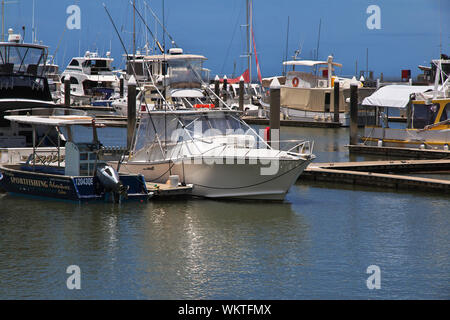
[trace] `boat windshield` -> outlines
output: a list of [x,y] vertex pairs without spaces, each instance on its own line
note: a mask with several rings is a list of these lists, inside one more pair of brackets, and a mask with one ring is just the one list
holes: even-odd
[[224,143],[225,140],[218,138],[240,135],[253,136],[254,143],[249,147],[255,148],[266,147],[266,145],[259,135],[239,119],[238,114],[228,112],[182,113],[166,113],[162,112],[149,115],[144,115],[141,119],[136,138],[135,150],[137,154],[152,150],[152,158],[164,159],[164,155],[158,151],[165,149],[169,154],[171,148],[175,148],[177,144],[190,141],[202,141],[212,145],[215,143]]
[[413,128],[418,129],[423,129],[425,126],[433,124],[435,121],[439,111],[439,104],[433,104],[429,105],[421,104],[414,104],[413,107]]
[[109,60],[101,59],[89,59],[85,61],[84,61],[82,65],[86,68],[91,68],[91,74],[95,75],[96,74],[108,74],[112,72],[112,71]]
[[31,74],[36,75],[37,73],[39,64],[46,62],[46,49],[41,47],[37,47],[22,45],[11,45],[0,45],[0,73],[14,73]]
[[198,79],[204,74],[202,66],[203,62],[202,59],[174,59],[168,61],[169,71],[169,80],[170,84],[173,88],[182,87],[192,87],[187,84],[200,83],[202,79]]
[[[99,127],[101,128],[96,128],[99,142],[100,141],[103,146],[114,147],[126,147],[126,128],[116,127]],[[92,126],[78,125],[70,126],[71,130],[71,134],[69,136],[68,127],[64,126],[60,127],[59,128],[64,137],[67,139],[71,136],[71,141],[75,143],[93,143],[93,131]]]

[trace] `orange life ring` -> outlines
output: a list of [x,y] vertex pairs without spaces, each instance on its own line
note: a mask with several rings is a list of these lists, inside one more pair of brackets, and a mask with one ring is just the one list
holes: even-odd
[[296,77],[295,76],[292,80],[292,84],[294,87],[298,87],[299,83],[299,79]]

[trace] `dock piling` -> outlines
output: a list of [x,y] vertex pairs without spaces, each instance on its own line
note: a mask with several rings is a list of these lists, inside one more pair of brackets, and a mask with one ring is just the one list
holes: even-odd
[[326,92],[325,94],[324,101],[325,99],[324,104],[324,113],[329,113],[330,111],[330,106],[331,94],[330,92]]
[[239,109],[242,113],[244,110],[244,78],[241,76],[239,80]]
[[215,98],[214,103],[214,107],[217,108],[219,107],[219,100],[218,98],[220,94],[220,90],[219,86],[220,84],[220,80],[218,76],[219,75],[216,75],[214,81],[215,86],[214,87],[214,92],[216,97]]
[[358,113],[358,86],[353,84],[351,84],[350,89],[350,145],[356,145],[358,142],[358,125],[357,121]]
[[70,75],[67,75],[64,80],[64,98],[65,96],[64,104],[66,108],[69,108],[71,104],[70,97],[71,90]]
[[133,140],[134,132],[136,125],[136,82],[134,76],[131,76],[128,82],[127,111],[127,146],[128,150],[131,150]]
[[124,79],[123,75],[121,75],[119,80],[120,82],[119,81],[120,98],[123,98],[124,96]]
[[334,84],[334,122],[339,122],[339,107],[340,89],[340,85],[339,81],[335,81]]
[[276,150],[279,150],[280,146],[279,140],[280,136],[280,106],[281,96],[280,91],[281,85],[276,77],[272,82],[270,86],[270,142],[270,146]]
[[228,76],[224,75],[223,80],[223,89],[222,87],[223,94],[223,98],[225,101],[227,96],[227,92],[228,82],[227,77]]

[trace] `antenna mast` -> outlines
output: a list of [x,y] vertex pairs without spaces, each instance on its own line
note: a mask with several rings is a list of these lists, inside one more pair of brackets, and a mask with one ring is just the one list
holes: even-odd
[[[288,49],[289,33],[290,17],[288,16],[287,26],[286,41],[286,46],[285,57],[285,61],[287,61],[288,55]],[[283,64],[283,68],[282,73],[283,77],[286,73],[286,71],[287,67]]]

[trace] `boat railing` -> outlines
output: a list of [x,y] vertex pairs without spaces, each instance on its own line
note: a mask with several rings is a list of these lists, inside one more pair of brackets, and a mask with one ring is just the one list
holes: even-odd
[[65,160],[65,155],[60,154],[60,152],[56,151],[43,151],[35,150],[34,153],[30,154],[27,159],[26,164],[27,166],[32,165],[40,165],[49,166],[57,164],[58,167],[62,166],[61,165]]
[[[312,155],[314,147],[314,141],[298,140],[279,140],[280,143],[294,143],[296,144],[288,149],[279,150],[278,155],[279,155],[283,152],[290,153],[294,153],[300,155]],[[237,146],[239,144],[233,143],[220,143],[200,152],[201,153],[194,156],[201,156],[209,154],[215,150],[221,150],[213,155],[215,156],[222,156],[225,151],[230,148]],[[179,148],[173,148],[171,156],[172,159],[180,157],[182,146],[179,146]],[[203,139],[195,138],[193,139],[209,144],[213,144],[213,141],[206,141]],[[253,148],[248,148],[248,151],[242,156],[247,158],[247,156]],[[184,144],[192,141],[183,141],[183,145]],[[173,145],[177,145],[176,143]]]
[[[279,151],[284,151],[289,153],[306,154],[311,154],[313,153],[314,145],[314,141],[302,140],[279,140],[278,143],[288,143],[288,144],[284,149]],[[288,149],[285,149],[290,145],[294,144],[294,146],[293,146]]]

